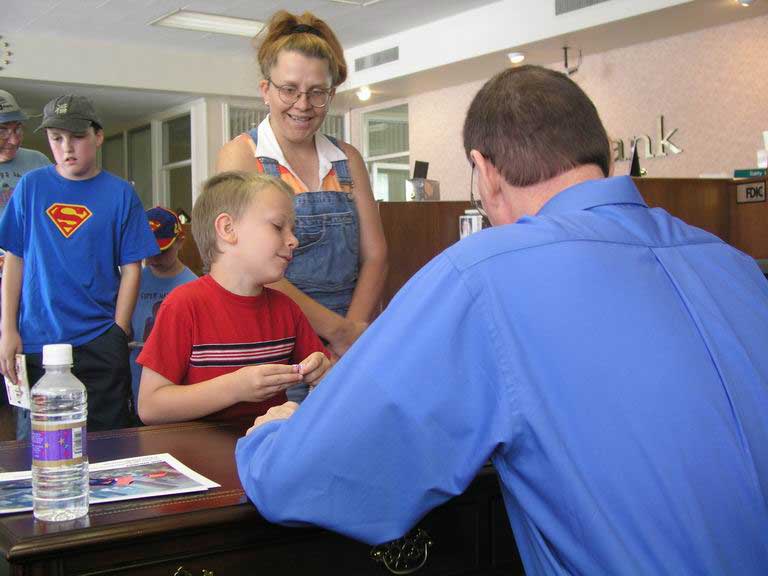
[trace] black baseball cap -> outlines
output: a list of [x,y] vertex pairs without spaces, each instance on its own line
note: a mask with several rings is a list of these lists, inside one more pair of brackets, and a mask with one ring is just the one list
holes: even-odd
[[92,124],[101,129],[102,124],[90,100],[86,97],[75,95],[65,95],[54,99],[47,103],[43,111],[43,121],[36,131],[47,128],[55,128],[67,130],[76,133],[84,133]]
[[27,115],[23,112],[12,95],[8,92],[0,89],[0,123],[13,122],[22,122],[28,119]]

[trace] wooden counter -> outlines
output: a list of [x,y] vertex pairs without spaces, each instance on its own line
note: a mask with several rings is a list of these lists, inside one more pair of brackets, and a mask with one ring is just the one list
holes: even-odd
[[757,259],[768,259],[768,202],[764,200],[759,202],[737,203],[737,187],[744,185],[762,185],[764,192],[768,186],[768,180],[764,178],[737,179],[638,178],[635,182],[649,206],[661,207],[692,225],[702,228],[718,236],[730,244]]
[[443,201],[439,202],[379,202],[379,210],[387,243],[389,260],[389,268],[382,298],[384,308],[401,287],[422,267],[443,250],[459,240],[459,216],[472,205],[467,201]]
[[[757,182],[768,186],[766,179],[741,180],[685,178],[635,178],[635,183],[649,206],[663,208],[688,223],[708,231],[757,259],[768,259],[768,202],[738,204],[736,200],[736,185]],[[471,206],[468,201],[448,202],[388,202],[378,204],[389,251],[389,272],[383,296],[383,306],[387,304],[405,282],[433,257],[459,239],[458,216]]]
[[[0,516],[0,575],[29,576],[110,575],[227,576],[238,574],[287,576],[332,573],[338,575],[386,575],[388,570],[372,558],[372,547],[317,528],[287,528],[267,523],[248,501],[238,480],[233,449],[244,428],[210,423],[187,423],[89,434],[90,461],[94,462],[166,452],[222,486],[205,492],[93,505],[85,518],[65,523],[36,522],[31,513]],[[425,564],[416,574],[523,574],[493,469],[485,468],[465,493],[429,514],[419,525],[433,541]],[[0,442],[0,464],[3,472],[30,468],[30,445],[25,442]]]
[[[736,200],[737,185],[759,182],[768,187],[766,178],[732,180],[727,179],[673,178],[636,178],[635,182],[649,206],[662,208],[691,224],[711,232],[757,259],[768,259],[768,201],[740,204]],[[471,205],[468,201],[444,201],[440,202],[382,202],[378,204],[389,252],[389,271],[382,300],[384,307],[408,279],[433,257],[459,239],[458,217]],[[184,225],[189,232],[180,257],[195,273],[200,273],[201,261],[188,225]]]

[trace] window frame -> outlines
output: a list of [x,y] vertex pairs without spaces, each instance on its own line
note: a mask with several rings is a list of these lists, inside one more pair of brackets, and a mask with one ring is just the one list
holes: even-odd
[[[191,166],[191,180],[192,184],[191,201],[193,206],[199,192],[199,185],[209,177],[207,154],[208,129],[207,124],[207,104],[205,98],[200,98],[174,107],[152,117],[151,122],[152,169],[153,185],[153,198],[155,205],[169,206],[170,198],[170,170],[181,167]],[[190,116],[190,159],[163,165],[163,123],[186,115]]]
[[[408,174],[411,170],[410,145],[411,134],[410,127],[410,108],[408,99],[398,99],[362,108],[356,110],[359,118],[363,161],[366,166],[382,162],[386,165],[386,160],[407,156],[408,158]],[[402,151],[373,156],[369,155],[370,151],[369,122],[366,115],[382,110],[399,107],[405,105],[407,109],[408,145],[407,149]],[[369,176],[372,192],[376,198],[376,185],[374,173],[378,170],[372,170]],[[381,199],[388,202],[389,191],[386,192],[387,199]]]

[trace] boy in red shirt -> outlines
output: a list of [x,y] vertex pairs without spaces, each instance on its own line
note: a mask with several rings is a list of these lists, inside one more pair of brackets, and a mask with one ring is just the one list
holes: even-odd
[[263,286],[281,279],[298,243],[293,233],[294,222],[293,193],[282,181],[268,176],[238,172],[225,172],[207,180],[193,210],[192,231],[208,274],[177,288],[167,296],[158,313],[154,327],[137,361],[143,368],[139,393],[139,416],[147,425],[204,418],[223,420],[249,418],[262,414],[270,407],[285,402],[285,389],[301,382],[314,386],[330,367],[327,352],[297,305],[287,295]]

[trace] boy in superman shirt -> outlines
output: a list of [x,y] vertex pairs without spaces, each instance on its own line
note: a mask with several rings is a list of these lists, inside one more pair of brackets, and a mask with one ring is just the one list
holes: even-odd
[[[16,382],[14,354],[26,353],[30,386],[43,375],[41,349],[46,343],[68,343],[73,346],[74,358],[73,373],[85,384],[88,395],[88,430],[100,430],[124,427],[133,424],[128,351],[128,333],[138,291],[141,259],[157,254],[158,248],[139,200],[129,183],[99,169],[97,151],[103,141],[102,125],[90,101],[85,97],[68,95],[54,99],[45,106],[43,121],[39,129],[45,129],[56,164],[30,172],[20,179],[0,222],[0,246],[7,251],[2,288],[2,334],[0,338],[0,371]],[[24,439],[29,435],[29,411],[18,414],[17,439]]]
[[193,209],[192,231],[205,267],[209,274],[177,288],[163,301],[150,334],[137,361],[143,368],[139,392],[139,416],[147,425],[204,418],[223,420],[242,419],[251,421],[270,407],[285,403],[285,389],[301,382],[314,386],[330,367],[327,352],[300,309],[288,296],[264,286],[282,278],[298,242],[294,234],[293,192],[284,182],[269,176],[226,171],[206,181]]

